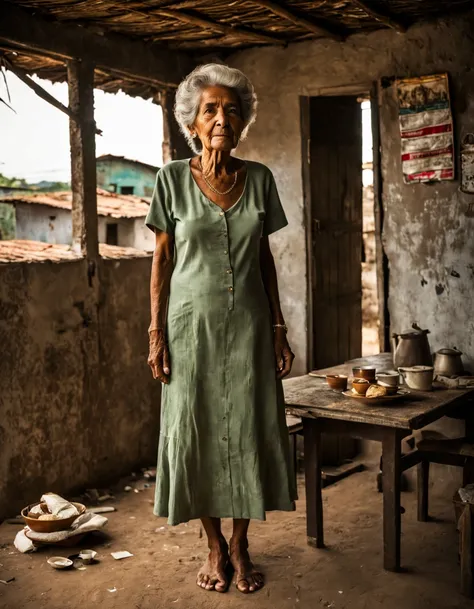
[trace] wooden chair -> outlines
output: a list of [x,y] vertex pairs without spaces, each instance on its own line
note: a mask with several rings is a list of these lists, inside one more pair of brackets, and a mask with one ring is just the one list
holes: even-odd
[[[458,466],[463,468],[463,486],[474,482],[474,428],[472,410],[463,410],[454,418],[463,418],[465,422],[465,437],[452,439],[448,438],[439,439],[429,438],[421,440],[416,447],[416,453],[418,457],[417,486],[418,520],[425,522],[429,520],[429,477],[430,463],[435,463]],[[456,524],[459,531],[461,578],[461,593],[470,599],[474,598],[474,504],[462,504],[458,501],[460,516]]]

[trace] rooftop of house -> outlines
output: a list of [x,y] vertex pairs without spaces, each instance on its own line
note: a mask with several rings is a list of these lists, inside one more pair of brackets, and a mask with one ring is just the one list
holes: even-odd
[[[60,244],[50,244],[37,241],[23,240],[6,240],[0,242],[0,263],[25,262],[39,262],[48,261],[57,262],[78,260],[83,257],[74,251],[70,245]],[[150,255],[147,252],[129,247],[122,247],[100,243],[99,246],[99,252],[102,258],[109,259],[126,258],[145,257]]]
[[[186,72],[210,55],[223,59],[231,52],[254,46],[282,46],[311,39],[328,39],[343,41],[352,35],[390,27],[403,33],[413,24],[422,21],[438,19],[456,12],[473,10],[474,0],[451,0],[447,2],[435,0],[247,0],[236,2],[225,0],[172,0],[121,2],[114,0],[17,0],[10,8],[11,18],[31,29],[36,23],[49,24],[48,31],[53,32],[56,25],[70,38],[75,36],[73,29],[79,27],[80,34],[95,35],[116,42],[120,52],[120,39],[145,45],[162,67],[161,86],[158,78],[132,76],[98,66],[95,73],[95,87],[110,92],[123,90],[129,94],[148,98],[177,85]],[[39,54],[33,45],[30,50],[9,42],[3,58],[6,66],[11,65],[55,82],[67,80],[67,70],[61,54]]]
[[[125,195],[113,193],[101,189],[97,189],[97,211],[99,216],[106,216],[116,218],[138,218],[147,216],[149,206],[149,199],[132,195]],[[25,193],[21,194],[0,196],[0,203],[21,204],[33,204],[46,206],[68,210],[72,209],[72,191],[59,191],[61,192],[39,193],[33,194]]]
[[119,156],[110,154],[106,154],[99,156],[96,160],[98,164],[105,162],[113,161],[117,161],[133,165],[136,165],[152,171],[155,173],[159,170],[159,167],[152,165],[136,160],[127,158],[123,156]]

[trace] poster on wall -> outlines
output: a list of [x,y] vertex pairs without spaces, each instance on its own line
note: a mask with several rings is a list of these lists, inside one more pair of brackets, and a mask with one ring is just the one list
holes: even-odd
[[399,118],[402,154],[402,170],[405,183],[427,182],[454,179],[454,159],[453,126],[449,92],[448,74],[442,74],[397,80],[397,93],[399,105]]

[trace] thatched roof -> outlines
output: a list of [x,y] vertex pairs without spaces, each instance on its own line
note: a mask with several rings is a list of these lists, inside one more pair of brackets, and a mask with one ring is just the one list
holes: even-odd
[[[210,53],[223,55],[250,46],[285,45],[304,40],[325,37],[343,40],[352,34],[390,27],[402,31],[417,21],[435,19],[456,11],[466,11],[474,8],[474,0],[452,0],[445,2],[438,0],[186,0],[179,1],[163,0],[16,0],[15,5],[20,6],[40,17],[70,25],[74,24],[104,34],[113,32],[150,44],[155,48],[178,49],[192,54],[197,62],[201,56]],[[16,66],[53,81],[65,80],[64,64],[56,58],[46,58],[34,52],[17,50],[17,55],[7,51],[5,57]],[[147,97],[158,91],[152,84],[126,81],[120,76],[96,70],[96,86],[106,91],[114,92],[122,89],[131,94]],[[0,41],[0,51],[6,48]]]

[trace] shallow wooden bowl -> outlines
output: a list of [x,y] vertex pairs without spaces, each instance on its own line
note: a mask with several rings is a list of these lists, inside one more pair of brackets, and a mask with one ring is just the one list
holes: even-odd
[[[72,523],[79,516],[77,515],[65,519],[51,520],[41,520],[29,517],[27,515],[32,508],[39,504],[44,512],[44,513],[48,513],[46,504],[38,502],[25,507],[20,513],[23,518],[26,525],[32,530],[37,532],[46,533],[61,531],[69,529]],[[87,508],[82,504],[73,502],[73,504],[78,510],[80,515],[84,514]]]

